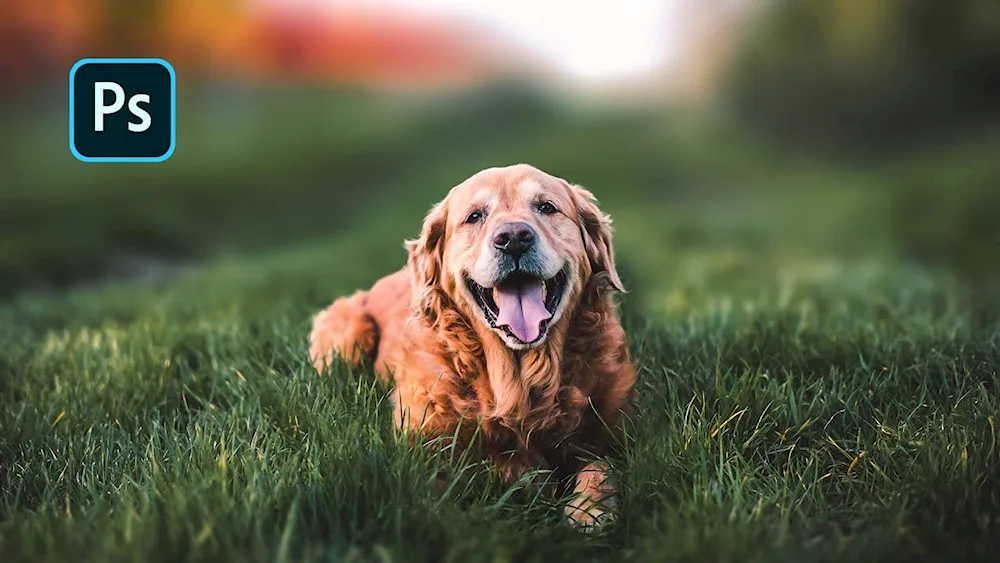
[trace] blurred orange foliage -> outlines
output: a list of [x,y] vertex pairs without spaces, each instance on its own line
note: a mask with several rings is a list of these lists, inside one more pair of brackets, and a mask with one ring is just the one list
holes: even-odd
[[83,52],[83,47],[93,41],[101,18],[96,6],[87,6],[98,2],[74,0],[49,0],[42,2],[31,0],[4,0],[0,5],[0,79],[5,88],[13,88],[42,79],[52,68],[72,59],[74,55]]
[[345,4],[328,4],[322,9],[292,8],[241,0],[5,0],[0,3],[0,81],[12,89],[31,86],[68,71],[73,62],[83,57],[160,57],[169,60],[181,75],[262,80],[323,81],[370,84],[402,83],[412,85],[461,82],[473,79],[485,69],[485,60],[471,39],[449,23],[376,8]]
[[461,80],[473,76],[482,60],[476,56],[471,42],[461,36],[457,29],[438,23],[400,15],[391,15],[381,12],[354,10],[331,15],[300,11],[273,10],[257,12],[249,21],[249,48],[244,52],[246,68],[260,76],[278,76],[291,79],[332,78],[343,81],[368,83],[413,82],[431,82]]

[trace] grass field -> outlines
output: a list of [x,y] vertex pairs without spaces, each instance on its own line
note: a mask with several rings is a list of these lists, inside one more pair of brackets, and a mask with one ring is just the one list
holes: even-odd
[[[997,241],[987,196],[996,174],[982,142],[857,164],[818,161],[679,124],[668,128],[634,116],[541,119],[529,103],[495,137],[476,143],[456,125],[479,110],[450,107],[455,123],[433,117],[417,122],[344,112],[385,126],[370,133],[369,145],[343,132],[301,141],[279,157],[236,162],[193,132],[164,167],[15,169],[16,183],[5,192],[4,248],[0,271],[10,272],[0,313],[0,550],[5,561],[581,561],[811,561],[994,560],[1000,546],[1000,455],[998,451],[1000,316],[989,265]],[[481,466],[464,468],[478,478],[439,497],[432,494],[434,461],[394,440],[384,394],[371,372],[340,367],[329,377],[317,377],[304,357],[310,315],[337,295],[368,284],[404,263],[401,239],[416,234],[424,211],[452,185],[483,166],[527,161],[591,188],[615,219],[619,263],[630,292],[620,305],[639,370],[638,405],[616,466],[623,496],[620,522],[602,534],[586,538],[565,526],[551,502],[493,483]],[[177,258],[168,276],[97,283],[123,250]],[[18,151],[47,150],[43,141],[22,137]]]

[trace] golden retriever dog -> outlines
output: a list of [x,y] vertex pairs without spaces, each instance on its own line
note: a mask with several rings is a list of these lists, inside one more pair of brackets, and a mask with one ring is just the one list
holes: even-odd
[[614,443],[623,413],[629,406],[636,376],[611,294],[625,291],[615,267],[610,219],[600,211],[591,192],[525,164],[483,170],[456,186],[427,214],[418,239],[404,243],[409,255],[406,267],[378,281],[371,289],[340,298],[314,317],[309,352],[312,363],[321,374],[336,354],[357,366],[368,357],[381,377],[393,384],[391,395],[395,424],[414,441],[425,439],[425,444],[450,444],[449,450],[460,454],[475,440],[479,454],[509,483],[539,469],[555,475],[575,492],[565,511],[571,522],[591,530],[613,519],[617,500],[604,457]]

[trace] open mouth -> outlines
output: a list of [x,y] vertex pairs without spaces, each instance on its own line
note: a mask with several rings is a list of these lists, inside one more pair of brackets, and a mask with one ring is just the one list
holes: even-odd
[[567,277],[565,270],[546,280],[517,269],[492,287],[484,287],[467,278],[467,284],[491,328],[502,330],[508,335],[525,344],[530,344],[540,340],[545,336],[549,322],[560,304],[566,287]]

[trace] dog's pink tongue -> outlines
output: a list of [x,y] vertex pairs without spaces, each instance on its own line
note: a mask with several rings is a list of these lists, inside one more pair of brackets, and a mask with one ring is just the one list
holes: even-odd
[[541,323],[551,317],[544,305],[542,291],[542,282],[534,282],[518,288],[512,288],[498,287],[496,294],[496,301],[499,310],[497,325],[506,327],[521,341],[527,343],[535,341],[539,336]]

